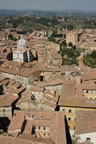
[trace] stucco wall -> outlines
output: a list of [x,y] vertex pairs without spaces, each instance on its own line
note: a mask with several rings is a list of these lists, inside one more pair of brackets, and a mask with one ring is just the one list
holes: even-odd
[[86,140],[86,138],[90,138],[92,143],[95,144],[96,144],[96,132],[92,132],[94,133],[88,133],[77,135],[81,138],[77,140],[79,141],[77,142],[85,142]]
[[12,117],[12,108],[10,107],[0,107],[0,117],[8,117],[10,120]]
[[47,90],[51,90],[58,91],[61,96],[61,93],[62,85],[54,85],[56,86],[52,85],[54,86],[45,86],[46,91]]
[[43,96],[43,92],[33,91],[32,92],[32,93],[35,97],[36,100],[41,100]]

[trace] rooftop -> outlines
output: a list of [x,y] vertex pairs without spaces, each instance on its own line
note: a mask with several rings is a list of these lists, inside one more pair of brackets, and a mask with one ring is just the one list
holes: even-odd
[[18,98],[16,96],[3,94],[3,95],[0,96],[0,107],[7,107],[12,105],[12,103]]
[[96,112],[92,111],[78,111],[76,114],[76,128],[75,133],[78,134],[82,134],[96,132],[95,121],[96,123]]
[[62,90],[61,95],[59,102],[59,105],[62,106],[67,106],[71,107],[69,106],[74,107],[72,106],[77,107],[85,107],[89,108],[88,107],[92,108],[96,108],[96,100],[92,100],[87,98],[88,97],[83,96],[82,87],[82,85],[80,84],[76,84],[76,82],[71,80],[70,81],[66,81],[64,82]]
[[[66,134],[65,127],[64,116],[64,112],[51,112],[53,113],[49,112],[29,112],[19,111],[15,111],[13,118],[9,126],[8,131],[11,134],[13,134],[15,130],[19,130],[22,129],[22,126],[25,120],[26,120],[26,122],[24,130],[21,135],[17,134],[17,138],[19,139],[19,138],[24,140],[28,140],[32,142],[33,139],[34,143],[37,142],[38,142],[38,144],[41,142],[45,144],[49,143],[56,144],[54,143],[59,144],[66,144]],[[50,137],[49,137],[46,139],[41,137],[41,139],[37,137],[37,138],[33,135],[35,134],[31,134],[32,128],[34,126],[43,126],[43,127],[45,126],[50,127]],[[30,129],[29,127],[28,125],[30,125]],[[31,127],[31,132],[30,130]],[[59,132],[58,130],[59,128]]]

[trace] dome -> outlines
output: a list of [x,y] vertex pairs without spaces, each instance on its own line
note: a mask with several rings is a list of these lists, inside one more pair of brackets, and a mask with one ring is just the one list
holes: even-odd
[[25,39],[22,37],[21,38],[18,42],[17,47],[20,48],[27,48],[27,44]]

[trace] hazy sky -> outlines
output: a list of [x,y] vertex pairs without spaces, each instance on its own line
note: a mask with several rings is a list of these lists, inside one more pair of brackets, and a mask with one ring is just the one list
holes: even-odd
[[0,9],[27,9],[42,10],[67,10],[65,9],[70,10],[90,10],[88,11],[95,10],[96,12],[96,0],[0,0]]

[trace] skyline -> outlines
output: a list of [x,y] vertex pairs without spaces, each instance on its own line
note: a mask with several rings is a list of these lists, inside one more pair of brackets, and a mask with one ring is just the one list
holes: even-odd
[[77,0],[26,0],[28,1],[24,0],[7,0],[7,2],[6,4],[6,0],[0,0],[0,9],[16,10],[36,10],[51,11],[55,11],[70,10],[74,10],[89,11],[96,11],[96,0],[79,0],[81,1]]

